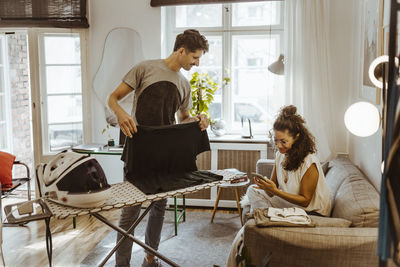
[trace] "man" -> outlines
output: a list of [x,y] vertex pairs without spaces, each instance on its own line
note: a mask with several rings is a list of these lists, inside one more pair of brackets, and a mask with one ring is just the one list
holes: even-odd
[[[175,125],[175,113],[179,123],[185,123],[197,121],[202,131],[206,130],[209,124],[208,117],[201,115],[192,118],[188,112],[192,107],[191,92],[190,85],[186,78],[180,73],[180,69],[190,70],[194,65],[198,66],[201,56],[208,51],[208,40],[196,30],[191,29],[177,35],[173,53],[165,59],[144,61],[133,67],[125,76],[122,82],[109,97],[108,105],[116,116],[120,127],[123,133],[130,138],[137,132],[136,125],[152,126]],[[151,209],[145,235],[145,243],[154,249],[158,249],[167,200],[165,199],[156,202]],[[116,252],[116,266],[130,266],[130,262],[132,247],[132,240],[126,239]],[[127,230],[139,216],[141,206],[135,206],[122,209],[119,225],[123,229]],[[131,117],[117,102],[133,90],[135,94]],[[161,266],[160,261],[151,254],[146,254],[142,266]],[[117,241],[123,236],[118,234]]]

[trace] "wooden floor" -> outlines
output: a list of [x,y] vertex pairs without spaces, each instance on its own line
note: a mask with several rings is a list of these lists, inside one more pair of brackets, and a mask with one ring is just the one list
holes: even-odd
[[[51,219],[50,224],[52,235],[53,251],[52,249],[53,266],[77,266],[109,232],[110,228],[91,216],[87,215],[77,217],[77,225],[74,230],[72,218],[61,220]],[[24,226],[19,226],[3,227],[3,242],[2,247],[6,266],[14,267],[27,266],[49,266],[46,249],[45,228],[44,220],[37,221],[30,222]],[[114,223],[118,221],[120,210],[115,210],[102,213],[103,215]],[[7,199],[3,199],[3,206],[7,205]]]
[[[77,217],[77,225],[74,230],[72,218],[61,220],[51,219],[50,226],[52,234],[52,240],[53,244],[52,257],[53,266],[76,266],[80,264],[93,249],[112,229],[92,216],[87,215]],[[49,266],[46,249],[45,228],[45,222],[43,220],[30,222],[24,226],[3,227],[3,243],[2,245],[6,266],[14,267],[27,266]],[[119,218],[120,210],[116,210],[100,213],[112,222],[116,224]],[[3,206],[10,204],[16,200],[3,199]],[[237,211],[222,209],[217,212],[232,213],[237,213]],[[205,211],[210,212],[210,209],[192,208],[187,210]]]

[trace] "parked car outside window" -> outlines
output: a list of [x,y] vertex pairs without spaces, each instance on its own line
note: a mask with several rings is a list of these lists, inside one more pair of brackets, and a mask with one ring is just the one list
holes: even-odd
[[[261,106],[256,103],[253,103],[249,101],[242,101],[240,102],[234,102],[234,122],[241,122],[242,116],[244,120],[245,119],[250,119],[254,123],[265,123],[273,121],[272,115],[268,114]],[[210,115],[212,120],[221,118],[221,102],[215,102],[210,105]]]

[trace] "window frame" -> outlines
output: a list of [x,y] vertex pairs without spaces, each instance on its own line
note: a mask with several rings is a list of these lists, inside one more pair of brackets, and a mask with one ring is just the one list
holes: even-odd
[[0,147],[0,149],[5,151],[12,152],[13,147],[12,136],[11,110],[11,99],[10,84],[8,72],[8,68],[5,67],[8,66],[8,46],[6,40],[6,31],[0,31],[0,43],[2,55],[1,56],[3,60],[0,64],[4,68],[0,75],[4,76],[2,78],[4,88],[4,92],[2,93],[3,97],[4,103],[0,103],[0,104],[4,106],[5,116],[5,120],[1,121],[0,122],[6,126],[6,138],[5,147]]
[[[278,24],[273,25],[251,26],[232,26],[232,5],[235,3],[229,3],[221,4],[222,20],[222,27],[196,27],[203,35],[210,36],[212,35],[221,36],[222,40],[222,79],[232,76],[225,71],[228,69],[232,71],[232,41],[234,35],[265,35],[267,36],[278,35],[280,40],[279,47],[280,51],[284,51],[284,44],[283,40],[284,36],[284,5],[283,1],[275,1],[279,4],[280,14],[280,20]],[[176,23],[176,6],[168,6],[166,7],[162,7],[162,13],[164,17],[161,21],[166,24],[163,27],[166,33],[161,39],[166,41],[163,46],[162,55],[163,57],[167,57],[172,50],[176,35],[184,31],[188,27],[175,27]],[[240,129],[236,128],[233,128],[235,123],[232,117],[234,116],[233,111],[234,107],[233,102],[234,92],[232,92],[231,83],[227,85],[222,85],[221,103],[222,107],[221,112],[221,116],[227,123],[227,130],[228,134],[240,134]],[[266,134],[265,130],[257,129],[253,129],[253,133],[258,134]],[[289,92],[285,92],[286,96]]]
[[82,96],[82,117],[83,143],[91,142],[91,125],[90,120],[91,116],[90,97],[90,92],[88,89],[87,64],[87,29],[65,29],[43,28],[36,28],[34,29],[28,29],[29,54],[29,58],[31,82],[32,101],[33,133],[35,161],[38,162],[49,160],[51,156],[59,152],[59,151],[50,152],[47,128],[48,127],[47,114],[47,103],[43,100],[47,95],[45,70],[46,66],[42,64],[44,55],[44,44],[43,39],[46,34],[63,35],[78,34],[80,38],[81,76]]

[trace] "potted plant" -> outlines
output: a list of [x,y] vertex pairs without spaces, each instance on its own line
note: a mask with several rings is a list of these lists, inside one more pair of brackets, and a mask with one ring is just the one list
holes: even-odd
[[[214,95],[218,88],[218,84],[210,77],[208,73],[202,73],[194,72],[190,81],[192,96],[193,107],[190,111],[190,115],[195,116],[202,114],[206,115],[210,119],[211,124],[213,123],[211,120],[212,119],[209,112],[209,107],[214,99]],[[223,78],[223,84],[225,85],[230,82],[230,78]]]

